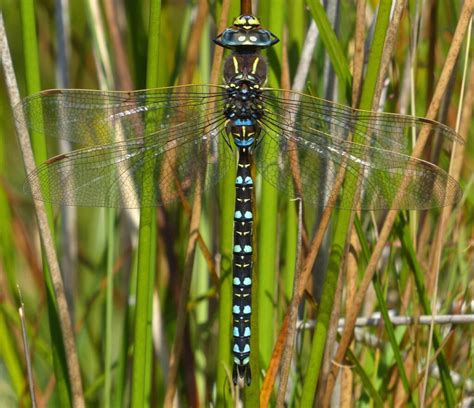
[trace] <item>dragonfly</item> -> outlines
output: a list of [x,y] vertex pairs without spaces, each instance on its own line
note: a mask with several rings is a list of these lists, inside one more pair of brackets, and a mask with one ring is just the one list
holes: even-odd
[[[289,195],[319,206],[331,205],[345,209],[426,209],[451,205],[459,201],[461,193],[458,183],[434,163],[410,156],[412,135],[421,131],[450,142],[461,142],[459,136],[450,128],[440,123],[418,117],[358,110],[309,95],[266,87],[268,66],[260,51],[277,44],[278,38],[262,26],[258,18],[250,13],[240,15],[214,40],[216,44],[232,51],[223,64],[223,85],[187,85],[127,92],[90,90],[47,90],[25,98],[19,106],[25,113],[25,125],[30,131],[68,140],[83,146],[79,149],[52,157],[27,176],[33,198],[63,205],[132,208],[163,205],[195,194],[199,184],[202,191],[217,184],[232,166],[236,170],[232,276],[233,287],[232,322],[233,382],[251,384],[250,341],[251,336],[254,205],[255,170],[270,184]],[[345,181],[337,200],[329,200],[331,188],[340,169],[345,171]],[[147,195],[146,182],[153,186],[151,195]],[[357,193],[359,200],[352,200]]]

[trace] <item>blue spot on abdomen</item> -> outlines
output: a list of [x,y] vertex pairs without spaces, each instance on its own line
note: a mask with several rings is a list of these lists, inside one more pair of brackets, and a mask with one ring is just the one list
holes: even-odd
[[248,119],[235,119],[234,124],[237,126],[250,126],[254,124],[254,121],[250,119],[246,118]]

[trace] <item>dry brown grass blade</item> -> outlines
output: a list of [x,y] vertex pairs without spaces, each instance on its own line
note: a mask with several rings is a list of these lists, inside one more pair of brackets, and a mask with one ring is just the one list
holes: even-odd
[[[79,363],[76,351],[74,335],[57,256],[51,231],[48,223],[45,205],[43,201],[33,200],[34,205],[46,260],[49,268],[56,297],[58,317],[63,338],[69,378],[71,389],[73,406],[79,408],[85,407]],[[20,98],[4,26],[2,13],[0,13],[0,53],[6,84],[11,106],[15,106],[20,102]],[[24,163],[27,173],[35,170],[35,163],[28,133],[19,123],[26,123],[16,117],[15,125]],[[21,109],[14,109],[14,115],[22,115]],[[40,186],[33,186],[33,188],[40,190]]]
[[191,31],[189,37],[186,56],[183,65],[185,68],[180,78],[179,83],[181,85],[187,84],[191,82],[195,69],[198,57],[199,49],[199,45],[204,27],[203,23],[206,19],[208,12],[208,0],[199,0],[197,14]]
[[[221,47],[214,47],[214,53],[211,71],[210,79],[210,83],[214,85],[218,83],[219,74],[224,52],[224,49]],[[219,33],[223,31],[227,25],[227,21],[230,7],[230,0],[223,0],[221,8],[221,14],[218,26],[218,31]]]
[[[335,363],[328,381],[328,385],[326,389],[326,395],[330,395],[337,377],[339,366],[352,339],[353,328],[367,290],[371,282],[377,266],[378,261],[380,257],[398,213],[398,210],[389,210],[378,240],[364,274],[364,277],[359,289],[354,303],[348,314],[345,327],[341,337],[338,350],[334,359]],[[439,80],[432,100],[426,116],[429,119],[435,119],[440,106],[441,99],[448,84],[449,79],[453,71],[472,12],[473,0],[467,0],[463,6],[449,52]],[[413,151],[413,157],[420,157],[426,143],[428,136],[428,131],[423,128]]]
[[268,369],[266,373],[264,381],[261,389],[260,396],[260,407],[263,408],[268,407],[270,399],[272,394],[273,388],[277,375],[283,353],[286,345],[288,330],[289,315],[287,314],[285,317],[272,353],[272,355]]
[[134,88],[132,78],[130,72],[125,49],[123,45],[122,37],[119,30],[119,20],[117,12],[121,12],[122,8],[115,5],[113,0],[104,0],[104,10],[108,28],[110,33],[110,37],[112,45],[112,50],[115,55],[115,66],[117,70],[118,82],[120,89],[127,90],[131,90]]
[[[281,375],[277,399],[277,407],[284,407],[287,387],[291,366],[292,358],[296,337],[296,325],[298,314],[298,308],[290,308],[288,316],[288,329],[285,338],[285,344],[282,356],[282,362]],[[297,257],[295,265],[295,270],[293,288],[293,297],[298,277],[301,271],[302,249],[303,214],[303,203],[301,199],[298,199],[298,226]]]
[[379,76],[373,99],[372,110],[376,111],[378,108],[385,78],[395,47],[401,19],[407,0],[397,0],[394,8],[393,15],[388,28],[379,72]]
[[[474,104],[474,58],[471,57],[470,65],[469,80],[466,90],[465,100],[462,106],[461,120],[459,128],[459,133],[463,139],[467,142],[467,138],[472,122],[472,115]],[[459,180],[463,163],[466,144],[456,146],[455,153],[452,162],[451,175],[455,180]]]
[[353,76],[352,97],[352,105],[355,109],[358,105],[361,92],[362,76],[364,65],[364,59],[365,51],[364,47],[365,35],[365,20],[366,0],[357,0],[356,5],[356,22],[354,40]]
[[252,1],[250,0],[241,0],[241,15],[251,15],[252,13]]
[[198,236],[201,210],[201,179],[198,174],[196,181],[196,191],[194,199],[193,207],[189,229],[189,238],[185,258],[184,272],[180,291],[177,318],[175,340],[170,355],[169,366],[164,406],[171,408],[176,390],[176,382],[179,360],[183,347],[184,332],[187,320],[187,306],[188,296],[191,284],[195,249]]

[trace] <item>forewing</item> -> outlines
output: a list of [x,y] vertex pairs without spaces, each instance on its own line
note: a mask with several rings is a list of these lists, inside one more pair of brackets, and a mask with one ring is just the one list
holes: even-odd
[[414,136],[418,134],[422,128],[431,138],[436,136],[447,141],[462,143],[462,139],[458,136],[454,130],[443,124],[424,118],[398,114],[373,112],[360,110],[315,97],[290,91],[267,89],[264,93],[265,106],[275,115],[289,126],[297,120],[301,129],[308,133],[324,133],[329,134],[334,138],[345,140],[356,140],[362,144],[403,154],[410,155]]
[[29,131],[42,133],[48,136],[64,139],[83,145],[98,145],[145,137],[188,122],[199,121],[204,111],[209,115],[221,113],[224,96],[224,88],[208,85],[190,85],[183,86],[133,91],[129,92],[67,89],[61,90],[48,90],[25,98],[15,109],[23,110],[24,115],[15,115],[24,117],[26,122],[21,124],[27,127]]
[[[345,209],[355,208],[380,210],[393,208],[400,209],[424,209],[443,206],[457,202],[461,194],[458,184],[442,169],[429,162],[413,158],[401,152],[408,152],[408,143],[402,134],[402,122],[411,123],[410,129],[423,126],[416,119],[394,115],[367,114],[364,124],[368,133],[360,135],[368,145],[348,141],[361,128],[349,113],[350,108],[345,108],[347,124],[342,116],[333,119],[335,104],[325,104],[316,98],[316,110],[326,113],[311,113],[308,103],[314,98],[307,97],[302,99],[306,104],[301,112],[296,107],[295,102],[287,99],[275,100],[265,104],[266,110],[261,122],[264,132],[257,156],[257,165],[265,178],[276,187],[322,206],[327,205],[336,176],[342,168],[345,172],[343,190],[334,206]],[[428,124],[434,132],[446,132],[443,126],[433,122]],[[394,130],[396,143],[391,142],[389,130]],[[360,190],[361,198],[357,203],[353,198]],[[393,124],[388,121],[389,116],[393,118]],[[397,194],[403,186],[403,194]],[[456,135],[451,131],[452,138]]]
[[[149,136],[143,139],[81,149],[49,159],[27,177],[33,197],[64,205],[116,207],[131,208],[160,205],[177,200],[183,196],[189,197],[194,193],[197,177],[201,177],[202,185],[206,188],[218,182],[233,161],[233,154],[224,141],[222,119],[211,122],[202,119],[197,122],[184,124],[170,128],[165,134]],[[144,183],[151,183],[153,196],[144,197]]]

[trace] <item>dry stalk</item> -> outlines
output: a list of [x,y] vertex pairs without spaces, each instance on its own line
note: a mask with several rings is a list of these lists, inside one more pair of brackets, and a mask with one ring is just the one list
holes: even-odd
[[[73,330],[57,256],[51,231],[49,227],[44,201],[34,200],[34,205],[40,234],[47,263],[49,268],[57,302],[58,317],[63,338],[69,378],[72,395],[72,403],[75,408],[85,407],[79,363],[77,355]],[[20,104],[20,98],[4,26],[3,15],[0,11],[0,54],[11,107]],[[29,173],[35,170],[35,163],[28,133],[19,123],[25,123],[24,118],[18,117],[23,114],[21,109],[14,109],[16,130],[26,171]],[[34,186],[40,192],[40,185]]]

